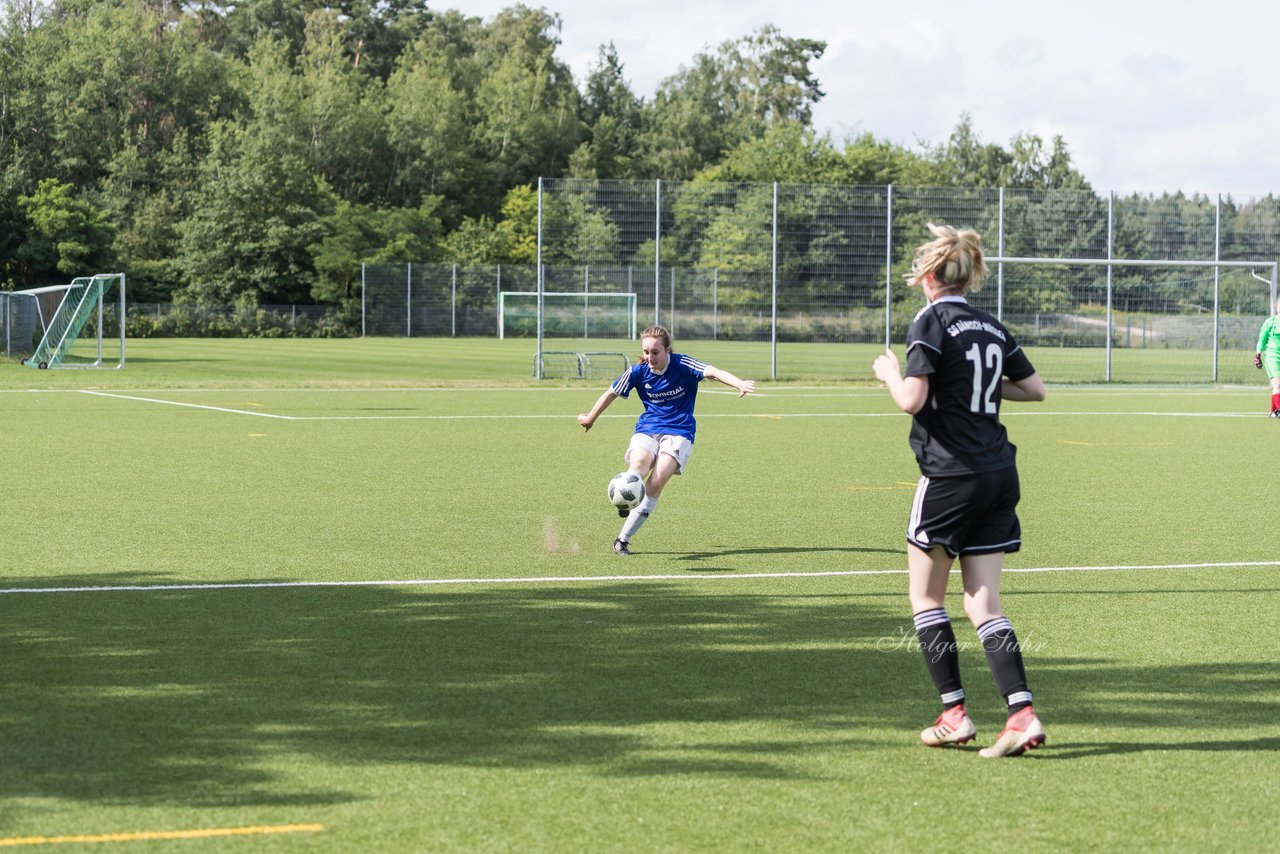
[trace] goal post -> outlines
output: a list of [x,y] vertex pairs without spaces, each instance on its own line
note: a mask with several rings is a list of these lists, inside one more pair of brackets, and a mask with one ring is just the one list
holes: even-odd
[[604,378],[612,380],[628,369],[630,362],[625,353],[613,351],[542,350],[535,353],[533,359],[533,376],[538,379],[597,379]]
[[[987,288],[969,298],[976,305],[998,316],[1024,346],[1054,348],[1079,362],[1098,359],[1080,375],[1063,378],[1077,381],[1180,382],[1229,382],[1241,379],[1236,352],[1251,351],[1262,321],[1274,312],[1280,269],[1276,260],[1061,258],[989,255],[984,259],[989,269]],[[1219,364],[1222,353],[1229,355],[1227,365]],[[1259,281],[1270,286],[1264,296]]]
[[[624,292],[542,292],[542,332],[545,337],[575,339],[606,338],[635,340],[637,333],[637,294]],[[499,338],[514,337],[536,337],[538,333],[538,291],[499,291],[497,305]]]
[[0,330],[6,357],[21,359],[23,364],[35,368],[123,368],[125,363],[125,277],[122,272],[75,278],[71,283],[0,293]]

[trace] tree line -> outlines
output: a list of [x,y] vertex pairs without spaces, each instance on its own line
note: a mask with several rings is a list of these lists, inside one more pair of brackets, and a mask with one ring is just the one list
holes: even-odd
[[[453,261],[462,264],[529,264],[535,261],[538,177],[682,181],[708,184],[756,182],[1090,190],[1063,141],[1019,133],[1007,146],[983,141],[964,114],[945,142],[908,147],[870,134],[839,140],[813,129],[812,109],[825,94],[811,66],[827,49],[822,40],[788,36],[770,25],[698,53],[650,94],[633,92],[616,48],[604,44],[585,80],[577,81],[557,53],[561,20],[545,10],[514,4],[487,21],[415,0],[6,0],[0,43],[0,284],[24,288],[99,270],[125,270],[132,301],[208,304],[339,303],[355,297],[361,263]],[[1264,211],[1274,231],[1276,207]],[[1143,231],[1134,242],[1156,240]]]

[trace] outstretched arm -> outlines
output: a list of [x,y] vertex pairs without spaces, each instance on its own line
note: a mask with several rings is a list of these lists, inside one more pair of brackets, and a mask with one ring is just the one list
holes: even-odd
[[756,385],[755,380],[741,380],[730,372],[708,365],[704,373],[704,377],[709,378],[736,389],[741,397],[754,392]]
[[598,399],[589,413],[581,413],[576,417],[585,430],[589,431],[596,420],[604,411],[618,396],[611,389],[607,389]]

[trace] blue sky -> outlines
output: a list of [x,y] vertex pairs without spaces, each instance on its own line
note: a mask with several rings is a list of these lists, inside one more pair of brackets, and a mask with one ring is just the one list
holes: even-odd
[[[733,0],[657,0],[619,3],[608,0],[550,0],[525,3],[562,16],[560,55],[580,84],[596,61],[599,45],[614,42],[633,90],[643,98],[700,51],[774,23],[786,36],[827,40],[829,49],[813,67],[827,95],[814,110],[814,125],[838,138],[866,132],[908,146],[943,143],[963,112],[970,114],[980,140],[1006,145],[1020,131],[1064,136],[1076,165],[1099,191],[1231,193],[1237,200],[1280,190],[1280,52],[1267,46],[1280,30],[1280,4],[1244,0],[1137,2],[1086,0],[1050,4],[1027,0],[828,2]],[[444,0],[434,5],[487,19],[513,3],[490,0]]]

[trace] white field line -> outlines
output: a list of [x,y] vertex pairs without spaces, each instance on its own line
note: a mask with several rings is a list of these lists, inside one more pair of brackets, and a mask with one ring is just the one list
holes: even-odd
[[[579,395],[601,390],[610,382],[576,387],[432,387],[368,386],[354,387],[320,386],[286,387],[186,387],[142,388],[122,390],[137,393],[183,392],[188,393],[376,393],[465,394],[469,393],[538,394],[572,393]],[[885,389],[880,387],[862,387],[843,389],[827,387],[784,386],[766,387],[749,395],[753,397],[882,397],[886,395]],[[67,394],[101,389],[0,389],[0,394]],[[703,394],[739,395],[736,390],[709,388],[699,391]],[[1191,392],[1170,391],[1179,394]]]
[[[196,407],[228,412],[297,421],[399,421],[504,420],[561,420],[574,418],[569,414],[549,414],[537,415],[515,414],[429,415],[313,416],[287,416],[212,407]],[[1215,413],[1199,412],[1105,412],[1032,412],[1002,413],[1002,417],[1041,416],[1142,416],[1152,417],[1267,418],[1264,413],[1220,412]],[[745,418],[769,419],[824,418],[903,418],[903,413],[886,412],[882,413],[705,413],[697,415],[699,419]],[[635,420],[636,414],[601,415],[600,419],[618,419]],[[191,404],[172,403],[177,406],[195,406]]]
[[[573,419],[574,415],[565,413],[536,415],[507,414],[444,415],[358,416],[276,416],[297,421],[386,421],[435,420],[558,420]],[[901,417],[900,413],[709,413],[699,415],[698,419],[711,418],[760,418],[765,419],[798,418]],[[635,421],[637,413],[625,414],[601,415],[600,419],[625,419]]]
[[[479,393],[524,394],[587,393],[600,389],[596,384],[591,386],[538,388],[522,387],[373,387],[369,386],[353,387],[312,386],[294,387],[186,387],[144,388],[120,390],[116,394],[196,393],[213,394],[240,393],[375,393],[456,394]],[[1128,395],[1138,397],[1256,397],[1260,392],[1265,394],[1265,388],[1226,386],[1211,389],[1199,388],[1144,387],[1064,386],[1048,384],[1054,398]],[[842,389],[825,386],[765,386],[750,396],[755,397],[805,398],[814,397],[842,398],[885,397],[887,393],[883,387],[859,387]],[[30,389],[0,389],[0,394],[61,394],[92,393],[101,389]],[[707,388],[702,394],[738,395],[734,390]]]
[[90,390],[82,390],[83,394],[164,405],[205,410],[283,420],[299,420],[293,416],[236,409],[168,400]]
[[1183,417],[1236,418],[1267,418],[1266,414],[1258,411],[1244,412],[1198,412],[1190,411],[1184,412],[1162,411],[1064,411],[1060,412],[1042,411],[1025,411],[1019,410],[1002,410],[1000,414],[1001,419],[1009,417],[1062,416],[1086,416],[1090,417],[1105,416]]
[[[127,592],[200,591],[247,589],[354,587],[397,587],[463,585],[498,585],[583,584],[626,582],[690,582],[714,580],[727,581],[770,579],[795,579],[892,575],[904,575],[906,569],[806,572],[790,572],[582,576],[418,579],[414,580],[365,580],[202,583],[140,585],[118,585],[0,589],[0,595],[29,594]],[[1037,573],[1137,571],[1188,569],[1207,569],[1280,566],[1280,561],[1140,565],[1006,568],[1005,573]]]
[[[209,387],[205,386],[120,389],[121,392],[146,393],[173,392],[225,393],[229,392],[342,393],[357,393],[400,392],[462,394],[474,392],[483,393],[529,393],[538,394],[571,393],[578,394],[600,388],[599,385],[545,387],[511,386],[375,386]],[[1114,386],[1086,385],[1065,385],[1046,383],[1055,396],[1104,396],[1127,395],[1149,397],[1178,396],[1253,396],[1265,391],[1265,386],[1151,386],[1129,385]],[[758,380],[763,384],[754,396],[788,396],[793,392],[806,392],[797,396],[883,396],[887,393],[883,387],[866,385],[842,388],[835,386],[770,385],[768,380]],[[67,394],[101,389],[0,389],[0,394]],[[734,390],[709,388],[706,393],[737,394]],[[816,395],[807,392],[821,392]]]
[[[297,421],[374,421],[537,420],[557,420],[572,417],[568,414],[529,415],[525,414],[418,415],[316,416],[279,414],[93,390],[78,390],[82,394],[118,399],[273,419]],[[1256,412],[1172,412],[1150,411],[1086,411],[1058,412],[1007,410],[1001,414],[1007,417],[1038,416],[1077,416],[1086,417],[1109,416],[1256,418],[1264,417]],[[771,419],[794,418],[869,418],[902,417],[900,412],[865,413],[838,413],[705,413],[699,418],[760,418]],[[635,419],[635,414],[602,415],[605,418]]]

